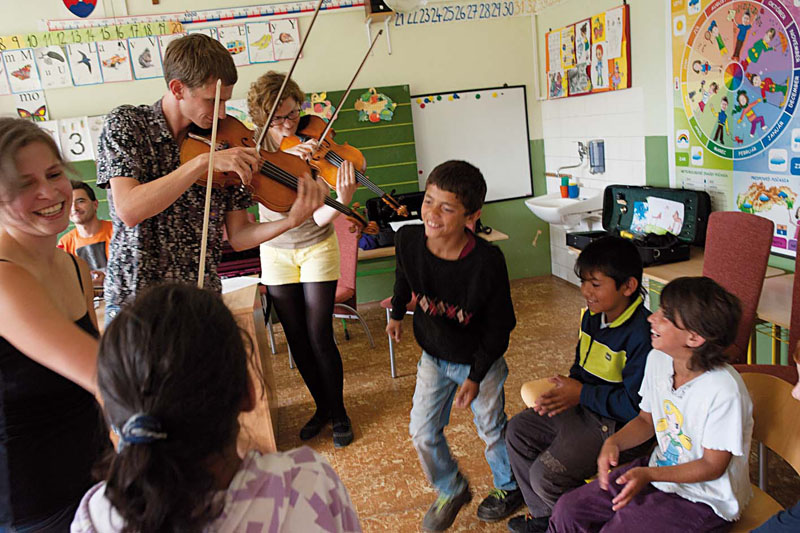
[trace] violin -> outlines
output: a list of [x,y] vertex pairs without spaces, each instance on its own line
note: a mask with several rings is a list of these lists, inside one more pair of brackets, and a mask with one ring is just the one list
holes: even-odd
[[[335,189],[337,178],[337,172],[343,161],[348,160],[354,164],[356,181],[378,196],[400,216],[407,217],[408,213],[407,207],[401,204],[390,195],[368,179],[359,169],[366,169],[366,162],[362,153],[356,148],[347,143],[339,144],[333,140],[335,133],[319,116],[307,115],[302,118],[295,135],[286,137],[282,140],[280,149],[285,151],[310,139],[319,140],[318,146],[308,162],[318,173],[330,187]],[[326,132],[327,127],[327,135],[322,140],[322,135]]]
[[[289,211],[297,196],[299,176],[311,176],[311,170],[308,164],[300,158],[280,151],[274,152],[258,150],[261,161],[259,170],[253,174],[253,180],[246,187],[257,201],[273,211],[284,213]],[[241,122],[230,115],[218,122],[216,150],[223,150],[239,146],[251,148],[256,146],[252,132]],[[211,150],[210,131],[192,127],[180,147],[180,159],[181,164]],[[373,235],[378,233],[377,225],[373,222],[368,223],[363,215],[326,195],[324,204],[345,215],[354,225],[350,231],[358,230]],[[241,178],[234,172],[213,172],[212,187],[242,186]],[[205,186],[208,178],[205,176],[197,180],[197,184]]]

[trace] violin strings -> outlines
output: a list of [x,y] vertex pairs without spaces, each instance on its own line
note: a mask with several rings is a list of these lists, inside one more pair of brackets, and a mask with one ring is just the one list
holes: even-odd
[[[386,194],[383,190],[368,179],[364,174],[357,170],[355,172],[357,180],[376,195],[383,196]],[[344,160],[340,155],[330,151],[326,155],[326,159],[338,168]]]
[[[294,176],[268,161],[264,161],[260,168],[261,172],[278,182],[297,191],[298,183],[298,179]],[[344,214],[352,216],[354,212],[349,208],[327,196],[323,199],[325,204]],[[267,172],[271,170],[273,172]]]

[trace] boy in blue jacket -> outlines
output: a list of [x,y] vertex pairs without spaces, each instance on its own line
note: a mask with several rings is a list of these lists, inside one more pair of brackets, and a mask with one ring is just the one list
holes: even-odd
[[[508,525],[512,532],[546,532],[553,507],[561,495],[579,486],[596,473],[596,457],[606,439],[638,414],[640,399],[638,395],[648,354],[651,350],[649,312],[643,305],[641,284],[643,269],[641,259],[634,244],[620,237],[605,237],[589,244],[578,258],[575,268],[588,309],[583,311],[575,359],[568,376],[556,376],[550,379],[556,386],[538,399],[535,407],[527,409],[511,419],[507,425],[506,442],[513,471],[530,514],[512,518]],[[644,454],[650,442],[628,452],[630,458]]]

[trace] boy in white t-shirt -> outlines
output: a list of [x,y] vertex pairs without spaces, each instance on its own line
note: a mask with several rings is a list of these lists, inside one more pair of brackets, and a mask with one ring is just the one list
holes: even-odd
[[[726,531],[752,497],[747,464],[753,424],[751,399],[741,377],[726,361],[724,349],[734,341],[741,312],[739,300],[708,278],[677,278],[663,289],[661,308],[649,318],[653,350],[649,354],[640,393],[642,398],[639,415],[605,442],[598,457],[598,480],[562,496],[554,509],[549,530],[561,533],[576,531],[677,531]],[[610,468],[617,465],[620,452],[640,444],[655,435],[658,444],[649,459],[643,458],[609,473]]]

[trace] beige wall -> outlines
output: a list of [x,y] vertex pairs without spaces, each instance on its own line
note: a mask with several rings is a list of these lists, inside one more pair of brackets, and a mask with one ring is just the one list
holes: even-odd
[[[384,38],[362,72],[356,86],[410,84],[412,93],[470,89],[510,84],[530,84],[533,79],[533,58],[530,16],[507,19],[390,28],[393,54],[389,56]],[[294,75],[305,91],[345,88],[367,48],[364,12],[360,8],[347,12],[321,13]],[[162,79],[130,82],[46,91],[52,118],[102,114],[123,103],[149,103],[159,98],[165,88]],[[54,16],[46,8],[61,0],[37,0],[27,3],[24,12],[13,2],[0,1],[0,35],[36,30],[38,19]],[[154,7],[150,0],[127,0],[129,15],[254,4],[248,0],[171,0]],[[290,62],[240,67],[240,81],[234,90],[234,98],[244,97],[251,82],[267,69],[288,70]],[[9,113],[13,108],[13,97],[0,97],[0,113]],[[311,17],[302,16],[300,34],[304,35]],[[540,130],[540,126],[534,126],[531,114],[531,133]],[[109,12],[111,0],[105,0]],[[383,26],[375,24],[374,31]]]

